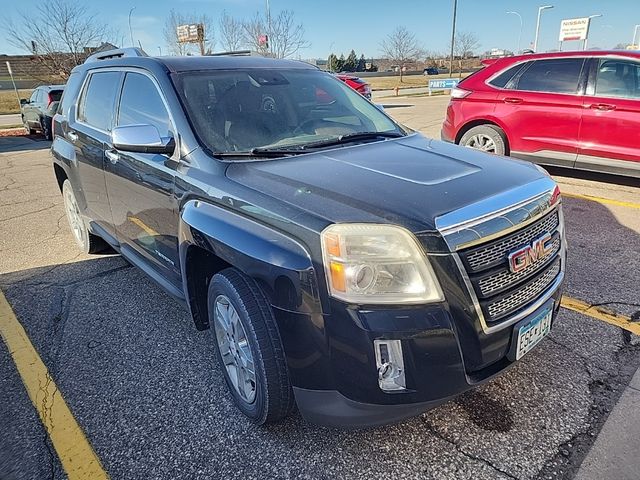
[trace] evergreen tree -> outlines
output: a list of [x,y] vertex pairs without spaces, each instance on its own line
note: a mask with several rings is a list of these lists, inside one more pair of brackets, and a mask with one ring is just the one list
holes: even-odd
[[338,72],[344,71],[345,65],[346,60],[345,59],[344,54],[341,54],[340,58],[337,60],[336,65],[335,71]]
[[338,58],[335,54],[331,53],[328,58],[327,63],[327,67],[329,71],[333,72],[338,71],[337,66],[338,62]]
[[352,72],[356,71],[356,69],[358,65],[358,59],[354,50],[352,49],[347,58],[343,67],[344,71]]
[[356,69],[357,72],[362,72],[366,71],[366,61],[363,53],[358,61]]

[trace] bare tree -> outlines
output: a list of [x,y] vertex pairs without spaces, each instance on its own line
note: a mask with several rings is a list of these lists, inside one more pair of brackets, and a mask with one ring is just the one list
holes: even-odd
[[399,26],[383,40],[381,44],[381,48],[384,56],[388,59],[398,64],[400,72],[400,82],[402,82],[404,68],[408,64],[414,62],[424,55],[424,51],[413,33],[409,32],[404,26]]
[[454,46],[454,50],[457,56],[463,58],[467,58],[473,56],[474,52],[480,45],[479,39],[475,33],[469,32],[460,32],[456,34]]
[[242,48],[244,39],[244,35],[242,22],[227,14],[224,10],[219,20],[219,36],[223,51],[236,51]]
[[74,67],[82,62],[95,48],[112,39],[114,32],[105,26],[105,22],[97,18],[96,14],[87,7],[67,0],[49,0],[38,5],[38,9],[33,9],[26,13],[21,11],[18,15],[18,22],[13,22],[9,18],[2,23],[9,43],[19,48],[33,53],[35,58],[51,76],[67,78]]
[[195,14],[185,14],[172,9],[165,21],[163,32],[164,39],[169,52],[174,55],[185,55],[199,53],[199,48],[197,44],[187,43],[181,43],[178,41],[177,30],[178,25],[195,24],[203,24],[205,36],[204,45],[206,53],[212,53],[215,45],[213,21],[208,15],[204,14],[199,15]]
[[[288,10],[283,10],[274,17],[270,21],[266,21],[259,13],[249,20],[243,23],[244,37],[244,43],[250,48],[265,55],[272,56],[276,58],[288,58],[298,53],[302,49],[307,48],[311,45],[305,38],[305,31],[302,23],[296,23],[293,12]],[[260,40],[263,35],[268,35],[268,49]]]

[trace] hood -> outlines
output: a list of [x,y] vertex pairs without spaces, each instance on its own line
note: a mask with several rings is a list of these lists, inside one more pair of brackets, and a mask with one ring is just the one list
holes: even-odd
[[436,218],[492,197],[515,191],[508,197],[517,199],[517,189],[547,176],[528,162],[508,159],[439,141],[428,139],[418,133],[406,137],[340,148],[281,159],[232,163],[227,170],[227,176],[240,184],[270,196],[331,223],[350,222],[374,222],[399,224],[414,232],[436,229]]

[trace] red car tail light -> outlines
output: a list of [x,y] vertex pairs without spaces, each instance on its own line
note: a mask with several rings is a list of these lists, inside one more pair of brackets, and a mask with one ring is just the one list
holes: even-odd
[[456,99],[461,99],[466,97],[470,95],[472,92],[458,87],[454,87],[456,88],[451,89],[451,95],[450,93],[451,98]]

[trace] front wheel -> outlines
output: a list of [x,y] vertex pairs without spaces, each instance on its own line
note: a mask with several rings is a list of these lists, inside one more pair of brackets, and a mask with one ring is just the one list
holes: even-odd
[[499,127],[492,125],[480,125],[470,129],[464,134],[459,143],[460,145],[471,148],[498,155],[503,155],[507,154],[506,142],[504,133]]
[[294,399],[280,337],[272,311],[263,293],[252,279],[235,269],[229,268],[213,276],[208,289],[208,308],[210,325],[220,367],[234,401],[239,410],[255,423],[260,425],[277,421],[285,417],[293,407]]

